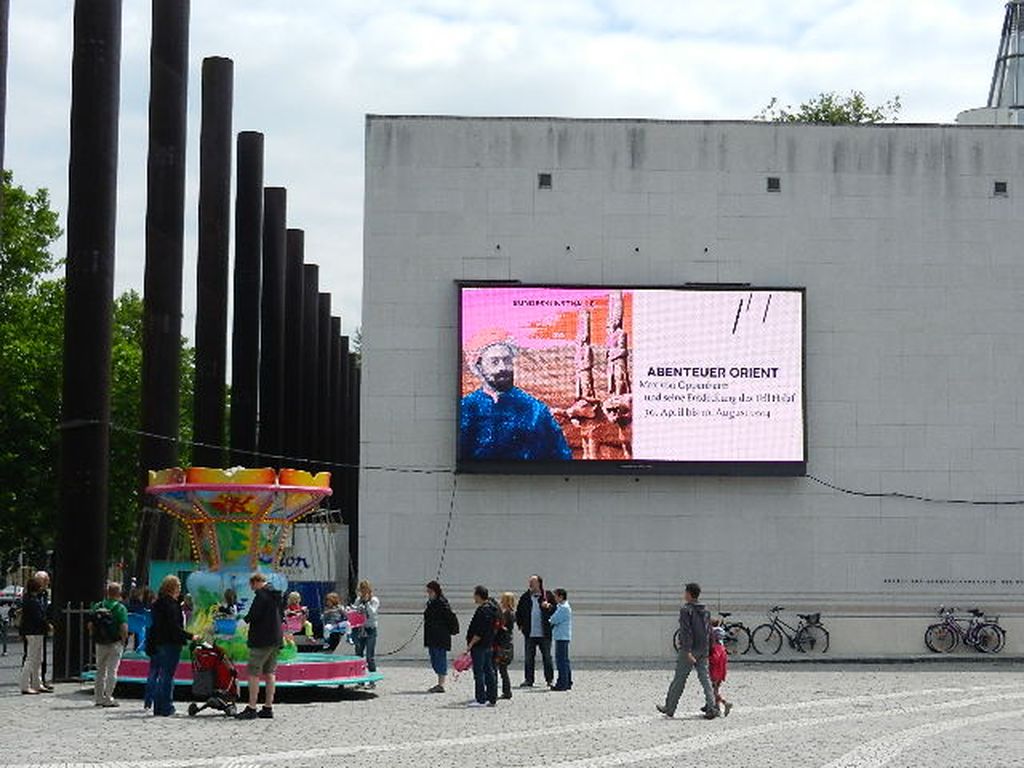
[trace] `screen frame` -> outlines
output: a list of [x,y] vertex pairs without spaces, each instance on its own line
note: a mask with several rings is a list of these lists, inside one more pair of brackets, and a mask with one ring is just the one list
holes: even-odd
[[[454,453],[454,470],[456,474],[478,475],[573,476],[703,476],[806,477],[808,460],[807,397],[807,317],[806,286],[757,285],[746,283],[691,283],[664,285],[651,284],[529,283],[512,280],[455,280],[457,306],[455,388],[456,401]],[[665,290],[695,292],[762,291],[799,293],[801,303],[801,387],[802,461],[658,461],[640,460],[496,461],[462,460],[459,454],[458,430],[461,417],[463,358],[462,338],[463,318],[463,290],[467,288],[491,288],[496,287],[531,289],[596,290]]]

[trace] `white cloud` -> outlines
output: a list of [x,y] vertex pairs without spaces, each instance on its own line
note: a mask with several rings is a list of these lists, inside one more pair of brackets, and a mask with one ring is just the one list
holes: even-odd
[[[873,102],[901,95],[905,121],[950,122],[960,110],[984,103],[1002,17],[1002,3],[971,0],[751,0],[742,4],[688,0],[396,0],[392,2],[248,0],[192,0],[192,18],[184,333],[190,335],[194,314],[195,229],[198,168],[199,66],[203,55],[227,55],[235,60],[234,130],[253,129],[266,133],[266,184],[288,187],[289,225],[306,229],[307,257],[321,264],[321,282],[351,332],[360,320],[364,114],[370,112],[746,119],[775,97],[793,105],[824,90],[862,89]],[[23,185],[49,187],[59,210],[66,206],[72,0],[17,0],[12,4],[6,159]],[[148,81],[149,3],[134,0],[124,3],[117,287],[141,289],[143,272]]]

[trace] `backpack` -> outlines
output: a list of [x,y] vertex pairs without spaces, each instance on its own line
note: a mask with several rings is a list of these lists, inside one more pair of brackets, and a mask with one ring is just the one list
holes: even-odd
[[454,636],[460,634],[460,626],[458,617],[450,607],[448,609],[448,617],[449,631],[450,635]]
[[510,634],[505,622],[504,614],[498,606],[492,603],[493,618],[492,625],[494,635],[492,643],[494,648],[499,648],[506,644],[510,638]]
[[119,625],[111,610],[104,607],[100,607],[93,610],[90,617],[90,621],[92,625],[92,631],[95,642],[99,644],[110,644],[118,642],[121,638]]

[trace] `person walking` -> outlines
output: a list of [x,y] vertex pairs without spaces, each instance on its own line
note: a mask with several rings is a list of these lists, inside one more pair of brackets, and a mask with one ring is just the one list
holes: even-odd
[[550,619],[552,630],[552,638],[555,644],[555,660],[558,676],[552,691],[566,691],[571,690],[573,682],[569,651],[570,644],[572,637],[572,610],[567,598],[567,593],[565,589],[559,588],[554,591],[557,607]]
[[[283,642],[283,609],[281,592],[270,585],[264,573],[256,572],[250,576],[250,585],[255,595],[244,620],[249,624],[247,644],[249,656],[247,665],[248,681],[248,705],[236,716],[240,721],[258,718],[273,719],[273,706],[276,683],[276,670],[278,654]],[[257,707],[261,679],[264,684],[264,705],[258,712]]]
[[0,656],[7,656],[8,652],[8,634],[10,623],[11,608],[0,608]]
[[121,585],[111,581],[106,587],[106,598],[91,605],[88,629],[95,643],[96,673],[94,692],[94,706],[103,707],[118,707],[119,703],[112,697],[117,681],[117,673],[123,651],[128,639],[128,612],[126,607],[121,601],[122,592]]
[[437,580],[432,580],[425,585],[427,600],[424,610],[424,646],[427,648],[432,669],[437,676],[437,684],[428,689],[428,693],[444,693],[447,676],[447,656],[451,648],[451,636],[459,634],[459,622],[443,593],[443,589]]
[[[378,634],[378,617],[380,601],[373,593],[372,583],[365,579],[358,582],[358,596],[352,607],[357,612],[362,613],[365,617],[365,622],[362,627],[356,628],[353,634],[355,654],[361,658],[365,655],[368,670],[371,674],[377,671],[375,656],[375,651]],[[375,689],[375,684],[373,680],[364,686],[370,689]]]
[[719,714],[709,674],[708,662],[710,629],[710,616],[705,606],[698,602],[701,591],[699,584],[691,582],[685,585],[682,608],[679,617],[680,641],[675,673],[667,693],[664,705],[656,705],[657,710],[668,717],[674,717],[681,695],[690,672],[695,669],[705,697],[704,715],[705,719],[715,719]]
[[709,655],[709,676],[715,696],[716,703],[722,715],[727,717],[733,708],[731,702],[727,701],[721,693],[721,686],[726,680],[728,668],[728,654],[725,647],[726,631],[723,624],[723,619],[716,618],[712,621],[711,638],[711,643]]
[[49,629],[41,594],[43,590],[43,585],[40,579],[34,575],[28,579],[23,591],[20,618],[19,633],[23,639],[25,651],[20,676],[20,689],[22,694],[32,695],[53,690],[44,685],[41,669],[44,649],[43,645],[46,634]]
[[544,590],[543,581],[539,575],[534,574],[529,577],[527,590],[520,596],[516,610],[516,622],[524,636],[525,653],[524,682],[520,684],[521,688],[533,687],[535,679],[536,650],[541,652],[544,676],[548,686],[553,685],[554,673],[551,654],[551,634],[550,617],[555,609],[555,600],[553,594]]
[[498,614],[497,606],[489,597],[488,588],[478,584],[474,589],[473,599],[477,607],[466,633],[467,649],[472,659],[475,688],[475,698],[467,705],[471,707],[495,706],[497,699],[497,677],[494,664],[493,645]]
[[147,642],[153,652],[150,657],[150,665],[156,668],[151,697],[147,691],[147,698],[151,698],[154,716],[171,717],[175,712],[173,701],[174,678],[183,646],[196,638],[184,629],[184,620],[180,601],[181,595],[181,583],[177,576],[169,574],[161,581],[157,599],[152,608],[152,624],[147,636]]
[[509,673],[509,667],[514,658],[514,645],[513,638],[515,626],[515,616],[516,596],[511,592],[504,592],[500,597],[499,603],[500,613],[500,630],[496,633],[495,648],[495,665],[500,679],[502,691],[500,698],[505,699],[512,699],[511,683]]

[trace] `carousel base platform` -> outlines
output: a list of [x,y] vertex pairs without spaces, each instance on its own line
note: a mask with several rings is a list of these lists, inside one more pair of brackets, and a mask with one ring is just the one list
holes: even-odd
[[[276,673],[276,684],[278,688],[323,687],[341,687],[381,681],[384,676],[379,672],[369,672],[364,658],[335,654],[313,653],[302,653],[298,657],[278,662]],[[135,684],[146,684],[149,670],[149,658],[144,654],[128,651],[122,658],[118,672],[118,683]],[[179,661],[174,679],[175,685],[192,686],[192,663],[184,660]],[[235,662],[239,686],[247,686],[247,675],[244,662]],[[94,673],[85,673],[84,679],[94,679]]]

